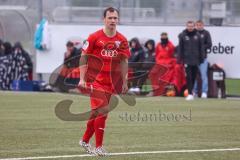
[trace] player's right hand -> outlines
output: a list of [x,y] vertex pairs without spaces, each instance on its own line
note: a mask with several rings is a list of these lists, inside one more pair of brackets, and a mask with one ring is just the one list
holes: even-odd
[[80,80],[78,84],[79,87],[86,88],[86,84],[85,80]]
[[123,82],[122,89],[122,94],[126,94],[128,91],[128,87],[127,82]]

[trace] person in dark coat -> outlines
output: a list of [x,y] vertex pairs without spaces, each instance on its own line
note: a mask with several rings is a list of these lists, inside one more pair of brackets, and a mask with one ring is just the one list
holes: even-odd
[[192,89],[193,91],[193,86],[195,82],[196,77],[198,70],[198,66],[203,62],[204,56],[204,48],[203,41],[200,35],[195,28],[195,25],[193,21],[188,21],[186,24],[186,28],[183,32],[179,34],[179,38],[178,57],[178,61],[179,63],[183,63],[185,68],[187,79],[188,97],[187,95],[186,100],[192,100],[194,99]]
[[[210,32],[205,29],[204,28],[204,23],[200,20],[196,22],[196,28],[202,39],[204,44],[204,48],[203,61],[204,62],[199,65],[200,76],[201,78],[201,86],[199,87],[197,87],[197,83],[195,81],[194,88],[194,94],[197,96],[200,89],[201,93],[201,98],[206,98],[208,97],[207,92],[208,94],[208,67],[207,54],[207,50],[211,48],[212,46],[212,42]],[[199,88],[199,90],[198,89]]]
[[145,49],[143,62],[151,63],[149,65],[145,66],[142,67],[152,68],[152,67],[155,62],[155,41],[151,39],[147,41],[146,41],[144,45]]
[[76,48],[74,43],[72,41],[68,41],[66,44],[66,51],[64,54],[64,60],[63,65],[61,69],[60,74],[55,84],[54,83],[54,87],[57,87],[60,92],[68,92],[70,88],[71,89],[72,89],[76,87],[78,83],[80,75],[79,62],[81,54],[81,48],[79,49]]
[[130,49],[131,55],[129,59],[129,74],[130,78],[129,82],[130,82],[129,90],[133,92],[139,93],[142,86],[141,86],[139,77],[141,76],[142,72],[141,66],[144,59],[144,50],[139,41],[138,38],[134,38],[130,40]]
[[142,62],[141,67],[142,72],[140,77],[139,78],[139,86],[142,87],[145,82],[146,85],[146,81],[148,78],[150,70],[151,70],[155,63],[155,41],[151,39],[150,39],[146,41],[144,45],[144,53]]

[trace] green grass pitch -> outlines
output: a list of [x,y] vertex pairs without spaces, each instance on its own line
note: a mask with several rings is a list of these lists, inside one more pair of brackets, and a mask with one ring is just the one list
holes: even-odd
[[[120,99],[118,106],[109,115],[104,142],[106,150],[111,153],[122,152],[134,152],[176,150],[210,149],[217,148],[240,148],[240,100],[216,99],[209,99],[205,100],[199,99],[189,102],[185,101],[184,98],[150,97],[152,98],[137,98],[137,102],[136,106],[129,106]],[[56,104],[60,101],[65,99],[74,100],[70,112],[77,113],[84,112],[89,110],[89,98],[77,95],[53,93],[4,92],[0,92],[0,159],[6,158],[71,155],[76,155],[87,154],[79,147],[78,142],[84,131],[85,127],[85,122],[69,122],[63,121],[57,118],[54,111]],[[240,151],[224,151],[222,152],[173,153],[133,155],[123,155],[106,157],[103,159],[146,160],[146,159],[163,160],[240,160]],[[76,158],[60,158],[64,160],[75,159],[96,159],[96,157],[88,157]],[[93,137],[92,143],[95,142]]]

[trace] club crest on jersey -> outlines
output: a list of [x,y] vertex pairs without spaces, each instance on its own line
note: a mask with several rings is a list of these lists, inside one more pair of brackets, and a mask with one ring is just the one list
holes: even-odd
[[120,41],[115,41],[115,44],[118,49],[121,43]]

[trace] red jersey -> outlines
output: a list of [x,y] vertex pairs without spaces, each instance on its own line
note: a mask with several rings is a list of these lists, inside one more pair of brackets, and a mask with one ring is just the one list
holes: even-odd
[[122,76],[119,72],[120,70],[121,72],[120,63],[123,58],[129,58],[130,54],[128,43],[127,39],[121,34],[118,31],[115,36],[111,37],[105,36],[107,35],[103,32],[103,28],[90,35],[84,45],[83,48],[84,53],[88,55],[88,69],[98,70],[98,74],[93,78],[100,84],[109,86],[112,85],[113,77],[112,73],[117,72],[118,72],[118,76]]
[[155,54],[156,52],[156,63],[159,64],[167,64],[172,63],[170,62],[174,59],[172,58],[176,59],[174,57],[174,52],[175,48],[173,44],[169,41],[166,46],[163,47],[161,44],[162,43],[158,43],[156,47]]

